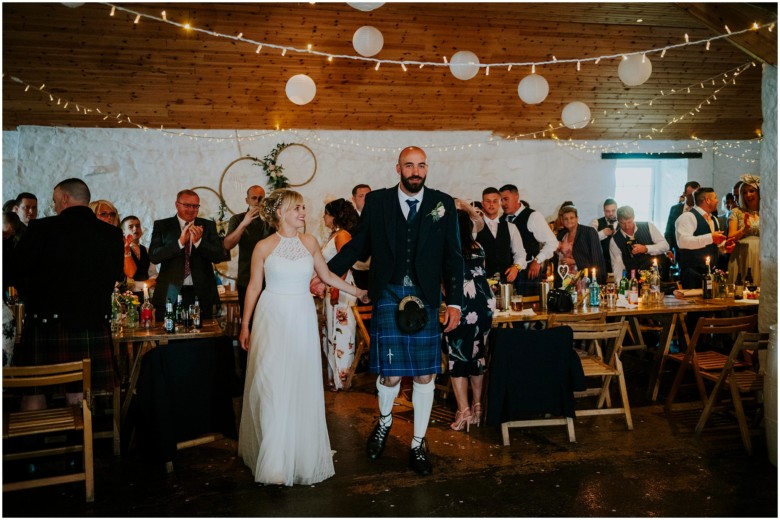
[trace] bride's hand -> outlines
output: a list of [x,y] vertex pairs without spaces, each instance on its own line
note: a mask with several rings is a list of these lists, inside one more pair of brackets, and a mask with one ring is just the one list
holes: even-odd
[[366,304],[370,302],[370,299],[368,298],[368,294],[366,290],[358,288],[356,292],[356,298],[362,302],[362,303]]
[[243,350],[248,352],[250,347],[249,340],[250,333],[247,327],[242,326],[241,331],[239,338],[239,342]]

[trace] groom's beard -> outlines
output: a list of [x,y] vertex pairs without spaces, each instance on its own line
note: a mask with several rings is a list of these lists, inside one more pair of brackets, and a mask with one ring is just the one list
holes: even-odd
[[408,178],[401,177],[401,182],[406,190],[410,193],[418,193],[423,187],[425,182],[425,178],[417,176],[413,176]]

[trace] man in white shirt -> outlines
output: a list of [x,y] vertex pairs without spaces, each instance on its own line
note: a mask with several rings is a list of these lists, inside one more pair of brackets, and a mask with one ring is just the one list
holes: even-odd
[[[718,231],[711,213],[717,208],[718,198],[714,189],[707,187],[700,188],[693,194],[695,205],[691,211],[683,212],[677,219],[675,224],[677,245],[679,249],[679,258],[681,281],[685,289],[701,287],[702,275],[712,267],[716,265],[719,253],[719,245],[726,242],[727,238],[723,232]],[[734,243],[726,244],[726,252],[733,248]]]
[[[527,266],[526,254],[519,231],[516,226],[510,226],[508,222],[499,220],[500,196],[499,190],[493,187],[487,187],[482,194],[483,218],[486,224],[477,235],[476,239],[484,249],[486,257],[486,275],[491,278],[494,274],[499,273],[502,280],[513,284],[519,281],[518,275]],[[518,284],[516,290],[520,289]]]
[[661,233],[652,222],[635,222],[635,212],[630,206],[623,206],[616,210],[617,220],[619,227],[610,241],[609,250],[615,279],[618,280],[624,270],[629,274],[631,270],[648,270],[653,264],[654,257],[658,260],[659,268],[659,273],[664,273],[663,264],[666,259],[664,253],[669,250],[669,245]]
[[540,283],[546,275],[543,265],[546,260],[551,259],[558,246],[558,242],[547,223],[543,215],[521,203],[517,187],[509,183],[500,188],[501,204],[504,214],[501,219],[515,224],[520,233],[526,254],[527,268],[520,273],[519,280],[520,292],[524,295],[538,295],[540,290]]

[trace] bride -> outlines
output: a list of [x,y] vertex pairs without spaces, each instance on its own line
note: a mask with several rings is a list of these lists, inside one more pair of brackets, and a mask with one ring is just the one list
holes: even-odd
[[[366,291],[349,284],[329,271],[317,241],[312,235],[297,232],[304,226],[306,213],[302,195],[294,191],[281,188],[271,193],[262,203],[261,216],[279,231],[256,244],[252,255],[251,276],[246,295],[244,312],[239,340],[242,348],[249,352],[239,435],[238,452],[253,474],[256,482],[269,484],[306,485],[322,481],[335,474],[325,417],[321,362],[315,305],[308,285],[314,270],[325,283],[365,300]],[[253,318],[251,334],[248,325]]]

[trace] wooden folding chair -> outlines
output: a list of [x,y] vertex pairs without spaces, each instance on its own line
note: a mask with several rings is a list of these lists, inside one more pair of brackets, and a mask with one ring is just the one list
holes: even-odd
[[[703,317],[699,318],[688,346],[684,353],[666,354],[665,359],[672,360],[680,363],[679,367],[665,404],[665,410],[668,412],[674,408],[691,407],[690,402],[685,405],[674,406],[674,402],[687,369],[692,367],[700,398],[701,406],[704,406],[708,398],[704,384],[702,374],[706,372],[717,373],[722,371],[729,357],[716,351],[701,351],[705,336],[717,335],[730,339],[737,333],[744,331],[749,332],[756,331],[758,315],[749,315],[744,317],[726,318],[711,318]],[[740,367],[749,366],[746,362],[735,360],[735,366]]]
[[[605,323],[601,324],[584,322],[569,324],[573,331],[573,339],[591,341],[598,344],[601,340],[605,342],[604,349],[599,345],[594,348],[596,352],[608,351],[606,359],[600,355],[589,355],[580,357],[585,377],[602,377],[602,387],[590,388],[582,392],[575,392],[575,398],[598,395],[596,408],[590,409],[576,409],[577,417],[585,416],[615,414],[624,414],[628,431],[633,429],[633,425],[624,372],[620,357],[622,350],[622,343],[625,337],[628,326],[626,322]],[[617,378],[622,406],[613,408],[609,394],[610,384],[613,378]]]
[[345,389],[350,389],[352,385],[352,379],[363,355],[368,352],[370,341],[370,336],[364,321],[371,320],[373,305],[353,305],[351,309],[355,317],[356,325],[355,348],[355,355],[352,364],[347,373],[345,383]]
[[[552,328],[562,326],[566,326],[575,323],[581,323],[585,322],[589,323],[602,324],[606,323],[606,312],[593,312],[595,313],[557,314],[550,314],[547,323],[547,328]],[[575,348],[579,352],[584,354],[597,355],[603,358],[598,342],[589,342],[592,348],[588,352]],[[599,350],[594,349],[599,348]]]
[[[59,364],[3,368],[3,388],[26,388],[50,386],[82,381],[83,399],[79,405],[31,411],[3,413],[3,461],[13,461],[44,457],[81,451],[83,459],[83,470],[78,473],[38,478],[16,482],[4,482],[2,491],[13,491],[80,481],[84,481],[86,486],[86,502],[94,502],[94,483],[92,437],[92,415],[90,407],[90,359],[84,359],[83,361]],[[75,444],[58,447],[43,447],[39,449],[21,448],[13,451],[12,441],[25,437],[37,436],[45,441],[45,436],[55,434],[59,436],[70,431],[81,432],[81,444]]]
[[720,397],[720,393],[725,387],[729,389],[743,444],[748,454],[752,454],[751,434],[746,419],[742,398],[744,394],[761,392],[764,388],[764,376],[756,370],[749,368],[737,370],[738,356],[746,350],[767,350],[769,335],[765,333],[756,333],[740,332],[723,368],[718,374],[710,372],[701,372],[703,378],[715,381],[715,385],[707,401],[702,414],[695,428],[696,436],[700,435]]

